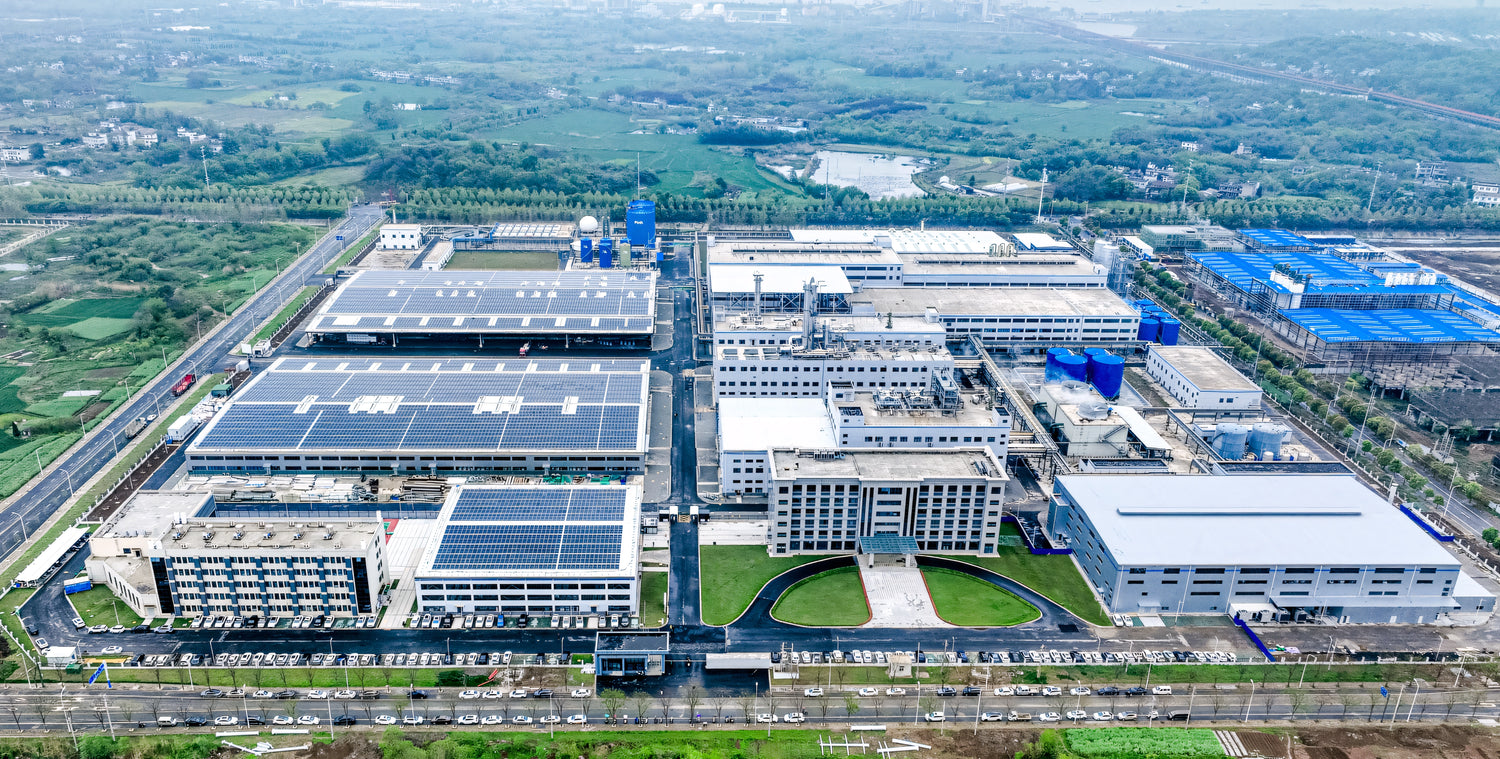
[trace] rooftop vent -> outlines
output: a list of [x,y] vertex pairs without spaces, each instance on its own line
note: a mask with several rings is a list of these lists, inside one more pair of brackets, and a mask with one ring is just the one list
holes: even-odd
[[213,538],[215,533],[211,532],[204,532],[202,537],[205,542],[210,542]]

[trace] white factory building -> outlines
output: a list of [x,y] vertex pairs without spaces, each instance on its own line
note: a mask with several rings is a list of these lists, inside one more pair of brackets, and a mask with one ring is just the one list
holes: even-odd
[[378,245],[381,250],[417,250],[422,247],[423,229],[420,224],[401,224],[390,223],[381,225]]
[[1002,463],[1007,457],[1012,422],[1008,409],[990,407],[982,393],[960,391],[953,383],[950,372],[937,372],[930,381],[934,387],[866,392],[839,386],[831,387],[824,398],[721,398],[718,404],[718,446],[720,453],[720,488],[725,495],[762,495],[768,485],[768,455],[772,448],[796,448],[804,450],[849,451],[868,449],[948,449],[985,447]]
[[768,455],[769,492],[768,551],[773,555],[858,551],[861,538],[888,537],[909,539],[916,551],[986,555],[995,553],[1004,506],[1004,493],[1008,479],[1001,459],[986,447],[951,450],[869,450],[833,452],[777,448]]
[[796,313],[805,311],[804,296],[811,292],[815,310],[820,313],[848,312],[848,296],[854,291],[840,267],[819,265],[768,267],[752,264],[711,264],[707,267],[711,307],[715,314],[735,312]]
[[953,357],[946,348],[923,348],[901,349],[871,348],[794,350],[778,347],[715,346],[713,372],[715,397],[821,397],[829,385],[840,384],[859,390],[925,388],[932,372],[953,368]]
[[91,555],[87,562],[90,579],[108,586],[142,618],[220,616],[259,618],[326,615],[347,617],[379,613],[382,589],[391,581],[383,522],[377,518],[338,520],[273,517],[209,518],[194,516],[206,510],[212,497],[209,493],[140,491],[90,538]]
[[1148,375],[1163,387],[1182,408],[1207,410],[1251,410],[1260,408],[1262,390],[1213,351],[1205,347],[1152,345],[1148,353],[1146,365]]
[[1478,623],[1492,614],[1495,597],[1464,572],[1461,562],[1405,513],[1370,491],[1353,475],[1247,475],[1230,478],[1208,475],[1082,475],[1056,477],[1048,524],[1055,543],[1067,544],[1109,610],[1124,613],[1186,613],[1227,614],[1260,621],[1318,619],[1333,623]]
[[465,485],[449,492],[414,576],[420,611],[433,613],[636,614],[639,608],[641,486],[639,480],[623,484],[533,484]]
[[[778,346],[799,348],[809,343],[808,338],[828,344],[840,344],[849,348],[864,347],[891,349],[940,349],[946,346],[946,332],[942,324],[924,317],[857,316],[846,314],[817,315],[810,324],[802,314],[765,314],[758,318],[751,314],[731,313],[713,321],[714,346]],[[816,333],[804,332],[805,328]]]
[[1035,352],[1058,346],[1134,346],[1141,316],[1118,296],[1104,288],[1077,289],[901,288],[865,290],[850,297],[851,309],[855,315],[923,316],[943,324],[949,341],[975,337],[991,349],[1016,352]]

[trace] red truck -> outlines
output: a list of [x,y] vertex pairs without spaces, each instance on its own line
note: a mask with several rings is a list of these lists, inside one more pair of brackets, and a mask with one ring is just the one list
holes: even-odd
[[186,374],[172,387],[171,391],[174,396],[180,396],[193,386],[196,380],[195,374]]

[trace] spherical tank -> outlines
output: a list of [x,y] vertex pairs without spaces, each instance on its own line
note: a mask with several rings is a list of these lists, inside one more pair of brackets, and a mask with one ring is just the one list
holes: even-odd
[[599,223],[596,217],[592,216],[585,216],[578,222],[578,229],[581,234],[591,234],[597,232],[599,228]]

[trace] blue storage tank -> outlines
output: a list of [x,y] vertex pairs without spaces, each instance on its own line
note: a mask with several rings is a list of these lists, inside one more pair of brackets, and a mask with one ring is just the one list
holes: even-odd
[[598,243],[598,248],[599,264],[600,268],[612,268],[613,264],[613,240],[609,238],[601,238]]
[[1162,345],[1167,346],[1177,345],[1179,340],[1181,321],[1169,317],[1165,317],[1161,319],[1159,341]]
[[1072,355],[1069,349],[1058,347],[1047,350],[1044,374],[1044,381],[1049,382],[1061,382],[1068,378],[1058,362],[1059,357]]
[[656,262],[660,263],[664,261],[664,249],[658,248],[655,254],[655,258]]
[[1217,426],[1212,444],[1215,451],[1223,458],[1227,460],[1241,460],[1244,455],[1248,436],[1250,428],[1244,425],[1229,423],[1222,423]]
[[1090,347],[1084,349],[1084,355],[1090,357],[1105,355],[1109,355],[1109,351],[1106,349],[1098,347]]
[[1148,317],[1143,317],[1140,322],[1137,336],[1137,340],[1147,342],[1154,342],[1159,334],[1160,326],[1160,322],[1156,318]]
[[1125,365],[1124,358],[1106,353],[1089,357],[1089,369],[1090,381],[1098,392],[1107,399],[1115,399],[1119,394],[1121,390]]
[[1064,376],[1064,380],[1074,380],[1080,382],[1087,382],[1088,358],[1084,356],[1071,354],[1057,357],[1057,363]]
[[590,263],[593,259],[594,244],[592,239],[584,237],[580,241],[580,260],[584,263]]
[[636,200],[630,202],[627,208],[626,219],[626,238],[632,246],[648,247],[656,237],[655,205],[653,201],[647,200]]

